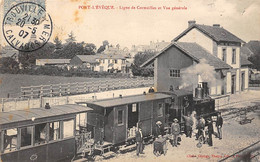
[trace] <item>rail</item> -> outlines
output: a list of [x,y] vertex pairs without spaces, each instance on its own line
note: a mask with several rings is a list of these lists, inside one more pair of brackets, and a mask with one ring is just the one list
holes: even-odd
[[[256,147],[256,150],[254,149],[250,150],[253,146],[257,145],[260,141],[260,140],[256,142],[236,152],[231,155],[224,158],[219,161],[220,162],[225,161],[230,158],[233,157],[243,158],[241,159],[242,161],[246,160],[250,161],[250,159],[251,159],[255,156],[251,156],[251,153],[254,151],[257,151],[258,150],[260,146]],[[241,154],[243,155],[240,156],[235,156],[238,155]],[[248,150],[250,151],[248,152],[245,151]],[[247,153],[245,153],[243,154],[243,152],[245,152]],[[240,161],[239,159],[238,161]],[[243,159],[245,160],[242,160]]]
[[35,86],[21,87],[21,93],[20,97],[23,98],[37,98],[46,97],[63,96],[89,93],[105,91],[117,89],[121,89],[132,88],[141,87],[152,86],[154,83],[153,78],[137,77],[139,78],[123,78],[109,79],[97,81],[85,82],[80,82],[61,84],[63,83],[57,84],[43,85]]

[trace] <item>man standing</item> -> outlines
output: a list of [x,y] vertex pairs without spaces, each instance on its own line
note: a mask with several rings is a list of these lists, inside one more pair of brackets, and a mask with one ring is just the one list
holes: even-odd
[[208,119],[208,129],[209,141],[208,142],[209,146],[213,146],[212,135],[214,132],[212,121],[211,119]]
[[164,134],[164,128],[161,121],[157,121],[156,124],[155,133],[155,137],[158,138],[160,134],[162,137]]
[[178,123],[178,119],[175,118],[174,121],[171,126],[171,133],[173,137],[173,147],[176,146],[177,148],[177,139],[180,133],[180,125]]
[[142,131],[139,124],[138,123],[138,127],[136,133],[136,140],[137,148],[136,153],[138,157],[139,155],[140,154],[144,154],[143,151],[143,136]]
[[192,118],[189,113],[188,116],[184,116],[183,114],[183,117],[185,120],[186,136],[186,137],[190,137],[191,139],[192,134],[192,130],[193,122]]
[[216,125],[218,133],[218,137],[221,141],[222,137],[222,132],[223,118],[222,119],[221,113],[219,113],[217,118]]

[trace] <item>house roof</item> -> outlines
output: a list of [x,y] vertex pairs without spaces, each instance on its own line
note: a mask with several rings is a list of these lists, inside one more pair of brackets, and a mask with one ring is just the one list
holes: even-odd
[[249,66],[253,64],[243,55],[241,55],[241,66]]
[[76,55],[76,57],[78,57],[82,62],[91,63],[97,63],[96,58],[97,58],[96,55]]
[[253,55],[254,54],[248,47],[244,46],[242,46],[241,49],[241,55],[246,56],[244,57],[249,57]]
[[39,61],[46,64],[69,64],[70,63],[70,59],[36,59]]
[[97,57],[95,58],[102,59],[110,59],[108,58],[115,59],[125,59],[125,56],[124,56],[120,54],[105,54],[101,53],[103,54],[98,54],[94,55]]
[[111,54],[98,54],[94,55],[75,55],[83,61],[83,62],[90,63],[97,63],[97,59],[124,59],[126,58],[122,55],[118,54],[117,55]]
[[231,66],[222,61],[222,60],[211,54],[206,50],[202,47],[196,43],[173,42],[165,48],[159,53],[154,56],[142,64],[141,67],[147,66],[148,65],[152,62],[153,62],[155,58],[156,58],[162,54],[168,49],[173,46],[174,46],[189,56],[198,63],[200,59],[204,59],[207,60],[208,64],[212,66],[216,69],[227,69],[232,68]]
[[230,42],[234,42],[245,43],[245,42],[233,34],[222,27],[218,27],[205,25],[193,24],[184,31],[173,40],[173,41],[177,41],[182,37],[188,33],[188,32],[194,28],[195,28],[202,32],[208,36],[212,39],[217,42],[223,41]]
[[[69,114],[75,114],[83,112],[91,111],[93,109],[84,106],[72,104],[67,104],[69,105],[63,105],[51,106],[51,108],[50,109],[40,108],[33,108],[26,110],[18,110],[7,112],[0,112],[0,117],[1,115],[0,122],[0,127],[2,127],[2,125],[13,123],[18,123],[18,127],[19,125],[19,123],[25,121],[35,122],[45,118],[45,120],[47,123],[46,118],[47,118],[59,116]],[[35,120],[33,121],[32,120],[32,118],[35,118]]]
[[160,99],[162,99],[170,97],[170,95],[168,95],[160,93],[149,93],[145,95],[140,95],[128,96],[120,98],[108,99],[104,100],[100,100],[87,103],[88,106],[91,107],[91,105],[95,105],[106,108],[117,106],[129,104],[134,103],[153,100]]

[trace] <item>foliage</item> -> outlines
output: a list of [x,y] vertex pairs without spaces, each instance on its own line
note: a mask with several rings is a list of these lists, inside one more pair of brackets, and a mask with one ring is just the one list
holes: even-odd
[[260,70],[260,42],[258,41],[251,41],[246,44],[246,45],[254,54],[247,59],[253,63],[253,68],[257,68],[255,69]]
[[41,48],[35,51],[29,52],[23,52],[19,51],[18,59],[20,63],[21,63],[23,68],[31,68],[35,63],[36,59],[39,59],[52,58],[52,54],[55,50],[55,45],[52,43],[48,42]]
[[136,76],[153,76],[153,70],[152,68],[140,67],[142,64],[150,58],[154,56],[156,54],[153,52],[140,52],[136,54],[134,58],[134,62],[131,67],[132,69],[133,75]]
[[19,69],[19,63],[12,58],[10,57],[2,57],[4,58],[0,58],[0,67],[7,70],[15,70]]
[[69,35],[68,33],[68,39],[64,40],[68,43],[71,43],[76,41],[76,37],[75,37],[73,32],[71,31]]
[[54,40],[55,45],[55,49],[61,49],[62,47],[62,42],[57,35]]
[[101,45],[97,51],[97,53],[102,53],[106,48],[106,46],[109,46],[109,42],[106,40],[104,40],[102,45]]
[[96,46],[92,43],[85,43],[83,42],[79,43],[71,42],[67,44],[60,50],[56,50],[53,54],[52,58],[57,58],[63,59],[61,58],[68,59],[72,59],[74,56],[79,55],[93,55],[95,54]]

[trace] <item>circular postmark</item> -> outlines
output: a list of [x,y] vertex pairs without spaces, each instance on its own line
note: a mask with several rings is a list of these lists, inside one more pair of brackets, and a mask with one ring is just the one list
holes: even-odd
[[51,17],[47,14],[45,9],[41,5],[31,2],[25,2],[14,5],[12,8],[11,7],[5,15],[3,21],[3,34],[7,42],[14,48],[20,51],[27,52],[34,51],[42,47],[47,43],[51,36],[53,27]]

